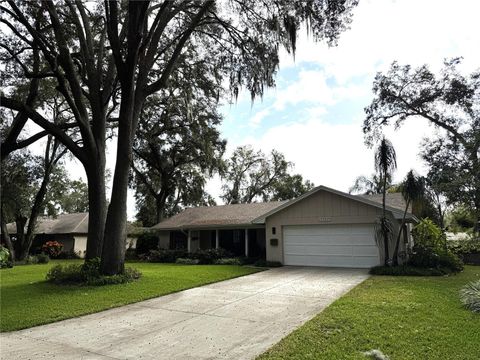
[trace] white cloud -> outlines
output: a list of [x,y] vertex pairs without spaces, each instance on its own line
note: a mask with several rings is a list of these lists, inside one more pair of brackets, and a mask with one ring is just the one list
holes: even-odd
[[348,82],[353,77],[368,74],[372,77],[376,71],[385,70],[393,60],[397,60],[401,63],[418,65],[426,63],[437,69],[445,57],[464,56],[465,68],[469,71],[477,67],[480,50],[478,39],[480,28],[478,17],[480,10],[480,1],[460,0],[455,2],[434,0],[404,0],[400,1],[364,0],[355,8],[351,29],[341,34],[337,47],[329,48],[323,44],[316,44],[304,34],[298,41],[298,49],[295,60],[283,50],[280,63],[283,69],[306,62],[314,62],[322,64],[327,74],[334,76],[339,83]]
[[[355,178],[360,175],[369,175],[374,172],[373,159],[374,150],[366,147],[361,129],[361,121],[355,121],[349,124],[334,124],[323,121],[321,116],[314,116],[304,122],[287,124],[271,128],[262,136],[258,138],[251,137],[243,139],[242,143],[230,145],[232,146],[251,144],[256,148],[261,149],[265,152],[275,149],[285,154],[286,158],[295,163],[295,172],[299,173],[316,184],[329,186],[346,192],[353,183]],[[395,181],[400,181],[411,168],[424,175],[426,168],[418,156],[419,150],[418,145],[423,137],[428,135],[431,129],[427,122],[421,120],[416,123],[407,123],[401,129],[394,132],[390,129],[385,133],[392,142],[397,152],[398,169],[394,177]],[[210,191],[214,191],[215,186],[211,185]]]

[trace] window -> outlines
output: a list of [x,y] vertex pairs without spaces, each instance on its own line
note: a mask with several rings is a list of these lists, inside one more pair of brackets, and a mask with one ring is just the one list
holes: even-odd
[[276,233],[276,227],[272,227],[272,234],[275,235]]

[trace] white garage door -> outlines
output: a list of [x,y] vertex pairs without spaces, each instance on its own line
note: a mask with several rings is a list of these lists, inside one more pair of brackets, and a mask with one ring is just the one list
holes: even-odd
[[284,262],[286,265],[309,266],[346,267],[351,267],[368,268],[379,264],[379,252],[374,239],[374,227],[370,224],[346,224],[342,225],[327,225],[287,226],[283,228],[284,250]]

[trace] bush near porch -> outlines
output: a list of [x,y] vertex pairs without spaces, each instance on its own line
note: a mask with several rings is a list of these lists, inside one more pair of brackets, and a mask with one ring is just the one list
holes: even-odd
[[422,219],[414,228],[412,232],[415,245],[408,252],[407,263],[397,266],[378,266],[374,267],[370,270],[370,274],[377,275],[402,276],[438,276],[461,272],[464,267],[462,260],[453,252],[447,247],[447,243],[445,235],[439,227],[429,219]]

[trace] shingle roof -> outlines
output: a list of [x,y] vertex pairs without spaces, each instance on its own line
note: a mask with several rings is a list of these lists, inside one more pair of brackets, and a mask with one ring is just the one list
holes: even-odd
[[[55,218],[47,217],[42,217],[38,218],[35,233],[38,234],[88,234],[88,212],[81,213],[62,214]],[[6,226],[10,234],[16,233],[16,223],[10,223]],[[129,234],[138,233],[141,229],[128,225],[127,228]]]
[[[206,227],[244,225],[252,224],[256,220],[280,207],[285,204],[285,205],[290,201],[272,202],[228,205],[212,206],[206,206],[186,209],[182,212],[152,227],[151,230],[168,230]],[[405,202],[401,193],[391,193],[386,195],[386,205],[392,208],[403,211],[405,208]],[[358,197],[378,204],[382,203],[382,194],[374,195],[347,195],[353,198]]]
[[[400,210],[404,211],[405,209],[406,203],[401,193],[387,193],[386,196],[386,205],[394,208]],[[381,194],[374,194],[370,195],[355,195],[371,201],[373,201],[381,204],[382,202],[383,195]],[[411,210],[411,207],[408,209]]]
[[186,209],[182,212],[152,227],[152,229],[160,230],[181,229],[187,227],[202,227],[238,225],[246,225],[251,224],[254,219],[264,214],[285,203],[287,201],[277,201],[275,202],[223,205],[217,206],[206,206]]

